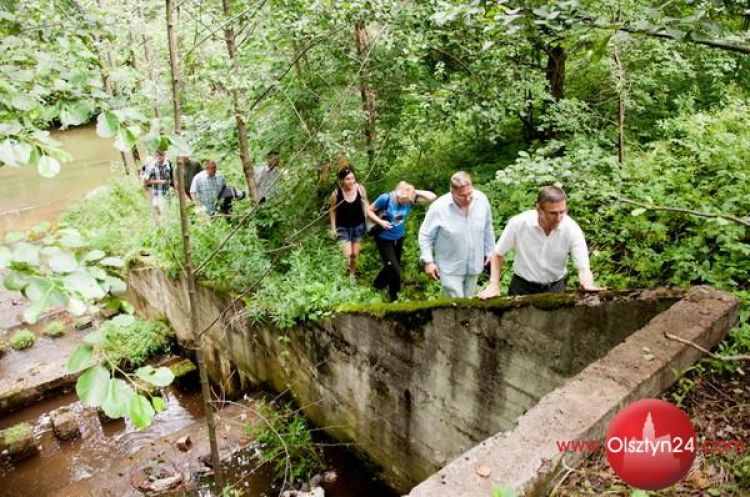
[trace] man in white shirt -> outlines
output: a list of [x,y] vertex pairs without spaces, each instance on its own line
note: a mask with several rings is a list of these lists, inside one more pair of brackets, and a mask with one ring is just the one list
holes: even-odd
[[450,192],[441,196],[430,205],[419,232],[420,257],[425,266],[425,271],[431,278],[440,279],[445,296],[455,298],[474,296],[477,278],[482,272],[493,250],[494,236],[491,211],[487,197],[481,192],[473,188],[471,177],[467,172],[459,171],[451,177]]
[[568,256],[572,256],[579,278],[581,289],[585,291],[597,291],[589,265],[588,251],[582,230],[574,220],[567,216],[567,199],[563,190],[554,186],[548,186],[541,189],[537,198],[536,209],[523,212],[510,219],[499,239],[492,254],[490,283],[486,289],[479,294],[479,298],[491,298],[500,294],[499,286],[501,271],[505,256],[510,250],[515,250],[514,273],[508,291],[508,295],[525,295],[548,292],[559,293],[564,292],[567,273],[566,268]]

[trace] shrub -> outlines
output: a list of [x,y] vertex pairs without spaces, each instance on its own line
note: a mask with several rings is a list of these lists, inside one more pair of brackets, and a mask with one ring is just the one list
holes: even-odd
[[103,323],[98,331],[104,339],[103,349],[108,361],[115,363],[125,362],[134,367],[142,365],[151,356],[169,351],[174,333],[165,323],[158,321],[137,319],[130,315],[124,314]]
[[35,341],[35,335],[30,331],[26,329],[22,329],[14,333],[10,338],[10,346],[15,350],[20,350],[24,349],[29,348],[34,345]]
[[44,335],[50,337],[59,337],[65,334],[66,330],[65,324],[59,321],[53,321],[47,325],[43,332]]
[[290,404],[278,404],[260,400],[255,403],[256,422],[246,427],[246,432],[261,445],[261,461],[265,463],[272,462],[275,477],[280,480],[284,479],[290,483],[299,480],[306,481],[323,468],[324,462],[319,452],[314,445],[310,429],[304,416],[295,411]]

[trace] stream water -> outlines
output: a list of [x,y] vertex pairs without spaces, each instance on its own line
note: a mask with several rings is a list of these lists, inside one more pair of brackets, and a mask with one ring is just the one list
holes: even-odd
[[[68,390],[43,399],[26,408],[0,416],[0,430],[26,421],[34,426],[36,442],[41,450],[37,455],[12,464],[0,456],[0,497],[78,497],[82,495],[112,495],[111,490],[87,484],[109,470],[120,471],[124,459],[132,460],[131,468],[143,463],[141,456],[166,436],[172,437],[203,421],[203,405],[197,389],[181,390],[172,386],[165,394],[168,409],[158,415],[147,430],[139,430],[121,420],[102,423],[94,411],[81,409],[74,392]],[[44,221],[53,221],[65,208],[97,187],[106,184],[111,178],[122,174],[120,156],[109,140],[97,137],[93,125],[51,133],[74,158],[63,164],[61,173],[53,179],[42,178],[32,167],[0,167],[0,240],[9,232],[26,230]],[[395,497],[396,493],[378,481],[345,449],[332,444],[322,450],[327,466],[337,472],[340,481],[326,495],[330,497]],[[41,336],[42,325],[30,327],[38,338],[31,350],[9,351],[0,356],[0,380],[33,375],[36,368],[67,356],[80,339],[72,331],[61,338],[52,339]],[[240,487],[244,497],[268,497],[278,495],[273,489],[271,471],[267,465],[256,469],[258,461],[251,452],[233,461],[228,468],[229,480]],[[74,405],[82,436],[62,443],[55,436],[47,414],[60,407]],[[0,331],[17,326],[20,295],[3,291],[0,295]]]
[[62,143],[62,148],[73,156],[73,160],[62,164],[61,172],[53,178],[45,178],[39,175],[35,167],[0,167],[0,240],[8,232],[26,230],[44,221],[52,221],[68,206],[98,186],[106,184],[110,178],[124,173],[119,153],[112,145],[112,140],[101,138],[96,135],[94,126],[90,125],[61,131],[52,131],[51,136]]

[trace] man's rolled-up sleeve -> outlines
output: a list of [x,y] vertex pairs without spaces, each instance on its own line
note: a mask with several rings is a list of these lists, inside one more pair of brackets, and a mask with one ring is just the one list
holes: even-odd
[[424,220],[420,226],[419,233],[420,259],[424,264],[434,262],[433,253],[433,247],[439,226],[437,222],[437,214],[435,209],[429,208]]
[[577,271],[589,269],[590,265],[588,249],[583,232],[577,225],[571,235],[572,237],[570,253]]

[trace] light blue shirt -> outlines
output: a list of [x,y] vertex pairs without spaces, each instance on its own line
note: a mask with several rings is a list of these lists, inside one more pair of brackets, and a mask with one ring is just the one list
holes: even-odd
[[419,231],[419,241],[422,263],[434,262],[442,274],[458,276],[463,275],[476,275],[482,272],[485,259],[491,255],[494,249],[494,235],[491,210],[486,195],[474,189],[472,201],[466,215],[456,205],[450,192],[443,195],[431,204]]

